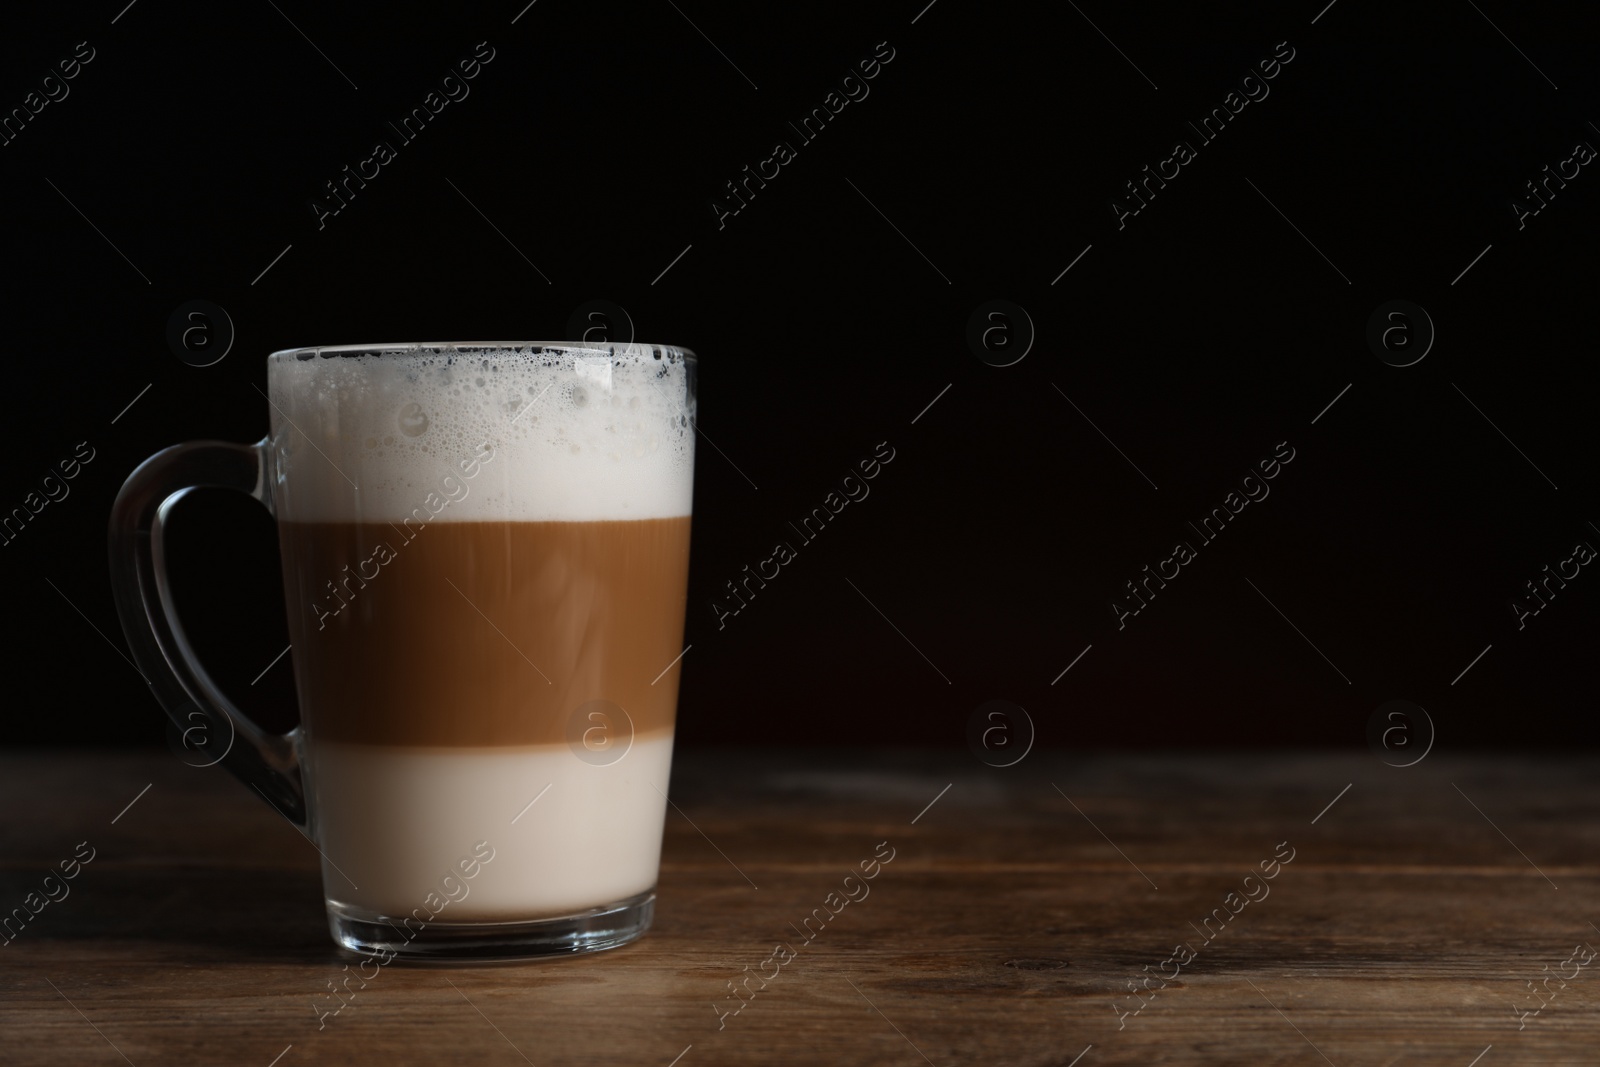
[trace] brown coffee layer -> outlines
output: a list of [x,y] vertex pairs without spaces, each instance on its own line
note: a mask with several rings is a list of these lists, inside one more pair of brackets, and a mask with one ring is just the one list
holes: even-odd
[[571,743],[599,725],[617,744],[629,720],[635,736],[667,731],[673,726],[680,666],[661,673],[682,651],[691,520],[684,518],[583,522],[433,522],[422,528],[381,523],[282,522],[280,532],[296,679],[304,729],[314,738],[371,744],[448,747]]

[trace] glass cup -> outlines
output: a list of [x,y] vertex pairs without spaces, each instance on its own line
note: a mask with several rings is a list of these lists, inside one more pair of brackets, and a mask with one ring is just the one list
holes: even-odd
[[[641,936],[652,918],[669,776],[686,600],[696,405],[696,356],[671,346],[491,343],[340,346],[277,351],[267,359],[271,434],[253,445],[193,441],[158,452],[132,473],[115,502],[110,529],[111,569],[120,618],[135,657],[185,741],[241,778],[308,835],[321,854],[326,909],[335,942],[360,954],[438,959],[519,958],[611,948]],[[284,736],[268,734],[242,715],[198,663],[174,610],[163,551],[163,526],[175,501],[197,486],[232,487],[256,497],[277,516],[301,725]]]

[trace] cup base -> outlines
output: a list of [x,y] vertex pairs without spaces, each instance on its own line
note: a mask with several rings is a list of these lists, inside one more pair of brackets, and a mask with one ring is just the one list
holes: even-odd
[[655,893],[653,888],[625,900],[565,916],[511,922],[433,922],[418,930],[408,928],[403,920],[361,912],[343,905],[328,905],[329,929],[336,943],[348,951],[367,957],[386,955],[409,962],[478,962],[527,960],[600,951],[626,945],[644,934],[653,920]]

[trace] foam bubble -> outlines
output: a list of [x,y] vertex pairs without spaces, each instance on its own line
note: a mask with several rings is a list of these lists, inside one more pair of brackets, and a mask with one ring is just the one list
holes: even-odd
[[430,521],[583,521],[672,517],[690,514],[694,446],[693,357],[676,348],[633,344],[599,347],[545,346],[395,346],[354,349],[308,349],[275,353],[268,362],[278,516],[291,521],[399,521],[411,515]]

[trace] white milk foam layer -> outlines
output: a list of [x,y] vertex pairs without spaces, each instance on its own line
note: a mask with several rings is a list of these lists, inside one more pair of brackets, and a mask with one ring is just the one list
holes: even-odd
[[276,505],[281,520],[398,522],[411,515],[422,521],[590,521],[672,517],[690,514],[695,414],[686,386],[689,369],[681,351],[633,343],[599,348],[424,346],[359,353],[318,350],[275,356],[269,361]]
[[[618,902],[652,888],[657,880],[672,748],[671,732],[637,737],[618,762],[599,767],[580,760],[565,745],[461,749],[362,745],[316,741],[308,751],[314,825],[324,858],[324,885],[329,901],[382,917],[430,920],[430,901],[438,910],[431,922],[508,921],[559,916]],[[472,879],[461,879],[458,861],[472,858],[478,842],[488,842],[480,854],[493,856]]]

